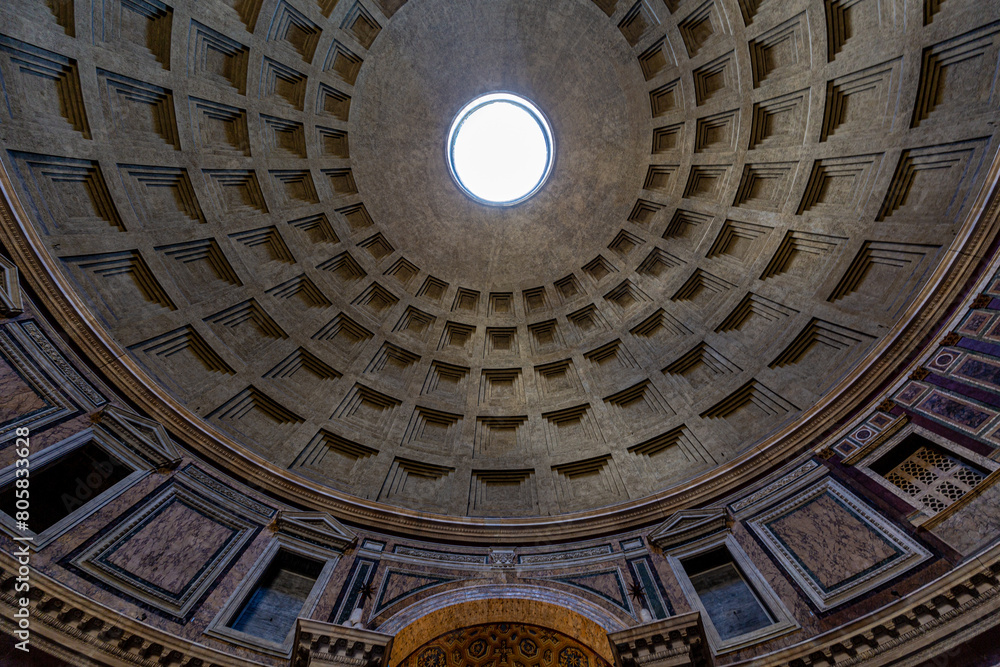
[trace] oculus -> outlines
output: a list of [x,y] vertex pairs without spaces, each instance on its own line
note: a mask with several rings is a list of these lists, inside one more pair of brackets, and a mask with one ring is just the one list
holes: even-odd
[[551,128],[543,113],[530,101],[520,96],[504,92],[493,92],[475,98],[463,107],[452,122],[447,141],[447,159],[451,175],[459,187],[470,197],[484,205],[509,206],[523,202],[539,191],[551,172],[554,160],[554,144]]

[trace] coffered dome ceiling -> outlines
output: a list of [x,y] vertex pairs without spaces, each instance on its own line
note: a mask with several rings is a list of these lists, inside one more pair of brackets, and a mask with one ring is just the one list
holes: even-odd
[[[546,0],[232,0],[94,3],[93,33],[77,34],[63,2],[0,7],[0,137],[3,162],[27,240],[71,299],[79,297],[118,346],[119,362],[210,438],[271,471],[288,471],[304,484],[386,505],[457,516],[531,516],[561,514],[638,501],[755,454],[832,398],[841,381],[864,370],[918,312],[938,276],[961,255],[976,223],[970,217],[997,150],[995,66],[1000,23],[983,24],[974,2],[960,0],[947,21],[935,17],[939,3],[743,0]],[[454,114],[471,99],[496,89],[524,95],[550,119],[557,147],[554,172],[537,196],[511,208],[485,207],[462,195],[449,175],[443,144]]]

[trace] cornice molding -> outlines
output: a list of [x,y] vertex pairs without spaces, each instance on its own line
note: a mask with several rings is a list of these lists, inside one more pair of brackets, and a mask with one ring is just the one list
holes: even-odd
[[372,631],[356,629],[309,619],[299,618],[297,622],[291,662],[291,667],[306,667],[320,665],[338,665],[342,667],[384,667],[389,656],[393,640],[392,636]]
[[634,627],[621,632],[609,634],[608,639],[614,649],[617,667],[708,667],[712,663],[699,611],[685,614]]
[[[198,664],[226,667],[272,667],[272,662],[254,660],[187,640],[142,623],[108,607],[95,602],[38,572],[31,572],[31,645],[67,662],[82,667],[158,667],[165,664],[187,665]],[[0,599],[0,630],[10,635],[18,628],[13,613],[20,608],[12,585],[18,563],[4,552],[0,557],[0,577],[4,584]]]

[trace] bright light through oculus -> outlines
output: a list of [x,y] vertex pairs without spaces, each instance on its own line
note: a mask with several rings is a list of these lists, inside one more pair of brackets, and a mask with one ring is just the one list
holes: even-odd
[[554,146],[550,126],[540,110],[524,98],[508,93],[491,93],[474,99],[459,112],[452,124],[448,140],[448,159],[452,175],[463,190],[476,200],[490,205],[511,205],[526,200],[541,188],[552,168]]

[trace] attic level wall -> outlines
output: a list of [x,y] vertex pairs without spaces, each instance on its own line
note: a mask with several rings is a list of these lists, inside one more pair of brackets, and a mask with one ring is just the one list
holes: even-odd
[[[0,6],[0,138],[5,187],[33,244],[23,245],[86,304],[90,316],[126,350],[120,364],[141,370],[181,405],[253,453],[330,489],[389,505],[458,516],[548,516],[636,500],[728,464],[796,422],[907,317],[939,267],[982,250],[964,247],[999,144],[995,82],[1000,40],[993,4],[963,0],[819,0],[597,3],[583,0],[484,5],[481,11],[444,1],[197,0],[17,0]],[[551,112],[558,130],[556,172],[538,197],[499,216],[462,198],[444,169],[437,128],[494,76],[493,66]],[[531,54],[495,55],[500,39],[453,35],[506,34]],[[440,63],[471,63],[457,76]]]

